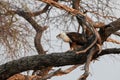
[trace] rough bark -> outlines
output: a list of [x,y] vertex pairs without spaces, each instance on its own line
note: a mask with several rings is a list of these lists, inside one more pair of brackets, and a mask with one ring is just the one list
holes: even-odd
[[99,32],[102,39],[102,42],[104,42],[110,35],[115,33],[116,31],[120,30],[120,18],[116,20],[107,25],[106,25],[102,28],[101,28]]
[[[86,62],[86,58],[87,58],[86,54],[80,54],[78,55],[73,52],[68,52],[64,53],[64,52],[62,53],[54,53],[50,54],[38,55],[31,56],[20,58],[21,59],[11,61],[4,64],[0,66],[0,78],[1,80],[5,80],[11,76],[18,73],[29,70],[38,70],[42,67],[41,66],[47,67],[52,66],[56,67],[68,65],[84,64]],[[95,54],[93,59],[95,59],[101,56],[108,54],[118,54],[120,53],[120,49],[105,49],[107,50],[103,50],[101,54],[97,55],[96,56]]]

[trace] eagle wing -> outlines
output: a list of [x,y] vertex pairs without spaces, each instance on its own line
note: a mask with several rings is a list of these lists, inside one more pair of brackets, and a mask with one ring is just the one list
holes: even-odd
[[69,38],[70,38],[72,42],[74,42],[79,45],[83,45],[88,42],[87,41],[87,40],[84,35],[77,32],[69,32],[67,33],[66,33]]

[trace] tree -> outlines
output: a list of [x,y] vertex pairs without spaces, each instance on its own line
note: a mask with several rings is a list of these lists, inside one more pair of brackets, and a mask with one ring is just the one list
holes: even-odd
[[[52,41],[52,38],[57,35],[50,35],[50,33],[59,33],[55,30],[62,31],[74,31],[79,32],[81,26],[80,25],[79,21],[76,17],[77,14],[81,15],[86,17],[87,21],[93,24],[94,28],[99,28],[98,34],[99,33],[100,35],[102,44],[106,41],[114,42],[115,43],[120,44],[120,42],[111,38],[107,38],[112,34],[119,36],[120,34],[118,31],[120,28],[120,19],[117,18],[114,14],[114,10],[118,8],[111,7],[114,5],[119,5],[116,3],[112,3],[112,1],[110,0],[101,1],[101,0],[92,1],[70,0],[38,0],[28,1],[30,0],[23,1],[19,0],[15,1],[9,1],[5,0],[7,1],[1,1],[0,4],[0,22],[1,20],[0,29],[0,37],[1,37],[0,41],[3,48],[1,48],[2,51],[13,58],[20,55],[20,53],[25,54],[29,52],[35,48],[37,52],[39,55],[30,56],[11,61],[1,65],[0,68],[0,79],[5,80],[10,77],[21,72],[29,70],[34,70],[33,72],[33,76],[29,76],[31,77],[36,76],[33,78],[38,78],[41,80],[45,80],[53,76],[63,75],[68,73],[75,69],[77,67],[84,64],[88,59],[88,55],[89,51],[83,54],[77,54],[73,51],[69,52],[52,52],[52,54],[48,54],[49,50],[47,52],[47,48],[53,49],[57,49],[53,47],[55,42],[56,41]],[[120,50],[114,48],[102,50],[103,51],[99,54],[95,54],[98,52],[98,48],[95,44],[91,49],[92,53],[93,53],[91,58],[93,59],[88,61],[96,60],[99,57],[103,55],[110,54],[119,54]],[[53,69],[51,68],[61,66],[65,66],[68,65],[75,65],[71,67],[64,71],[63,71],[59,69],[54,72],[50,73],[49,72]],[[33,46],[33,42],[31,45],[31,39],[33,39],[34,44],[34,48]],[[89,71],[89,64],[86,69]],[[86,79],[88,75],[85,75],[85,79],[83,80],[87,80]],[[83,79],[78,79],[81,80]]]

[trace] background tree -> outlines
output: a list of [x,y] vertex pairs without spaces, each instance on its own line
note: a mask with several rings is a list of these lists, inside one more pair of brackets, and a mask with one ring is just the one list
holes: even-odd
[[[107,0],[101,1],[103,0],[88,0],[83,0],[85,1],[79,0],[53,0],[55,1],[49,0],[17,0],[0,0],[0,31],[1,55],[5,55],[7,59],[4,63],[10,60],[18,59],[19,58],[25,56],[39,54],[44,54],[35,56],[22,58],[16,61],[14,61],[4,64],[0,66],[0,78],[4,80],[15,74],[25,71],[30,70],[34,70],[32,75],[39,75],[37,76],[32,76],[30,77],[37,78],[41,78],[41,80],[44,80],[53,76],[66,74],[70,72],[81,64],[85,63],[87,55],[83,54],[79,55],[77,55],[73,52],[65,53],[64,52],[69,49],[68,46],[65,50],[65,44],[61,42],[56,39],[56,35],[61,32],[63,31],[67,32],[72,31],[78,32],[77,31],[81,30],[76,18],[74,15],[78,13],[84,15],[92,20],[92,25],[93,23],[96,28],[100,28],[99,32],[101,36],[102,40],[102,42],[108,41],[113,42],[119,44],[120,42],[114,39],[108,37],[112,34],[119,36],[119,32],[115,32],[120,29],[119,23],[120,25],[120,20],[115,16],[114,11],[119,10],[118,3],[113,2],[112,0]],[[112,49],[114,48],[109,49],[105,48],[107,49],[103,50],[101,54],[97,55],[95,55],[93,59],[95,59],[100,56],[107,54],[115,53],[119,54],[119,49]],[[54,66],[65,66],[67,65],[76,65],[71,67],[64,71],[63,71],[59,69],[55,71],[50,74],[47,73],[50,72]],[[53,52],[55,53],[59,53],[60,54],[48,54]],[[3,59],[1,58],[1,60],[5,60]],[[11,68],[12,70],[8,69]]]

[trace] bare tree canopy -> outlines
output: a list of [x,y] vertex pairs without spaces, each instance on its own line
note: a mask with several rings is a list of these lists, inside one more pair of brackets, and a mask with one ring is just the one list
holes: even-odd
[[[9,58],[8,58],[6,63],[0,65],[0,79],[4,80],[8,79],[9,80],[13,80],[15,74],[18,74],[25,71],[32,70],[32,72],[31,76],[27,76],[25,75],[23,80],[26,80],[25,76],[31,80],[35,79],[36,80],[46,80],[51,77],[56,76],[67,74],[78,67],[79,66],[85,64],[85,73],[81,76],[80,76],[79,80],[86,80],[89,74],[89,65],[91,61],[95,60],[99,57],[104,55],[113,54],[118,54],[120,53],[120,49],[118,48],[108,48],[102,49],[103,43],[106,42],[111,42],[116,44],[120,44],[120,41],[114,39],[109,37],[112,35],[112,34],[119,37],[120,35],[120,18],[116,17],[115,11],[119,11],[118,3],[116,1],[116,3],[111,0],[57,0],[22,0],[0,0],[0,37],[1,51],[1,55],[8,56],[13,61],[9,61]],[[65,44],[57,40],[56,37],[57,33],[58,34],[62,32],[72,32],[81,33],[81,35],[86,36],[87,34],[87,38],[91,38],[87,41],[90,44],[85,44],[85,51],[83,45],[82,48],[75,50],[70,51],[67,47],[67,50]],[[54,72],[51,72],[53,67],[66,66],[68,65],[73,65],[73,66],[64,71],[63,71],[59,69]],[[90,37],[91,35],[95,35],[95,39]],[[23,56],[22,58],[19,56]],[[78,53],[80,54],[75,54]]]

